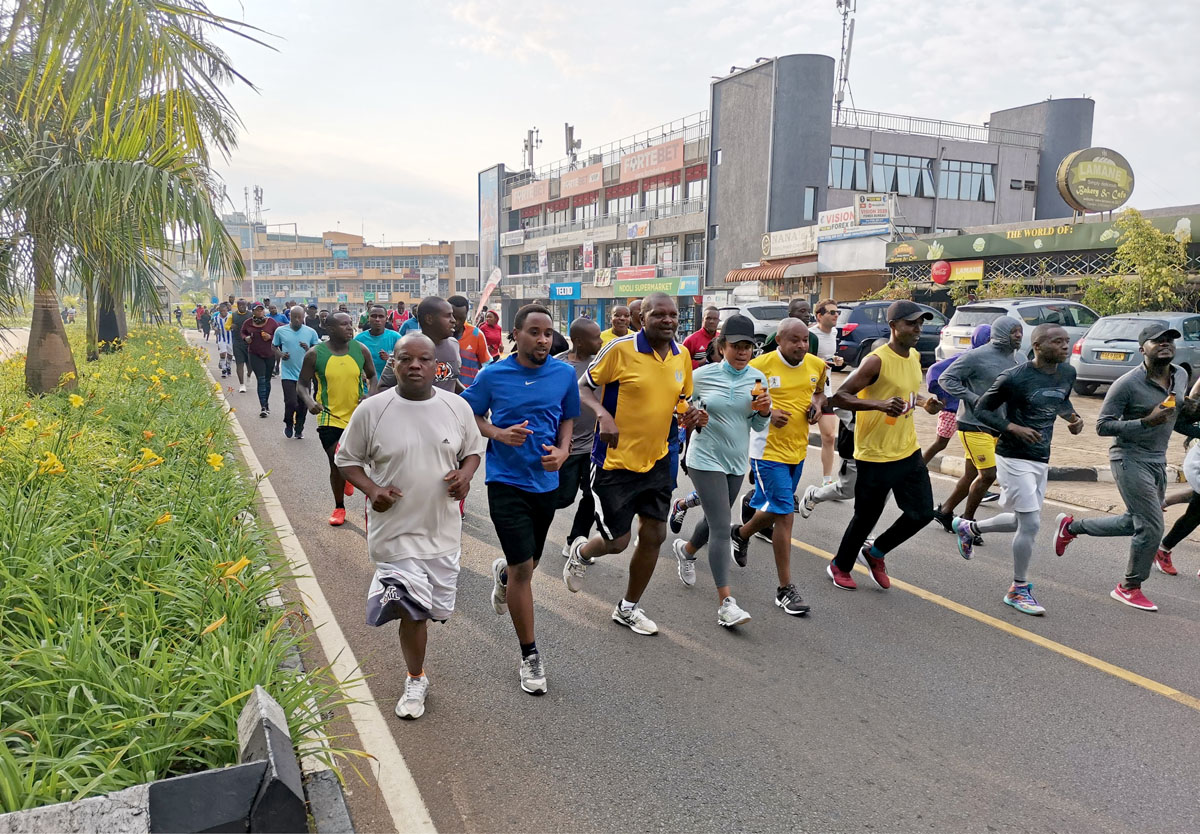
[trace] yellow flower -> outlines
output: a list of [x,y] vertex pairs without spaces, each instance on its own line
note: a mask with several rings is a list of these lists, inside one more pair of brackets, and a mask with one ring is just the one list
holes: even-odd
[[166,512],[156,519],[155,526],[159,526],[167,523],[172,520],[172,516],[170,512]]
[[169,376],[170,381],[174,382],[178,380],[179,376],[173,374]]
[[224,458],[221,454],[213,453],[207,456],[206,461],[212,467],[214,471],[219,471],[224,465]]
[[144,439],[149,440],[155,436],[155,432],[148,430],[143,430],[142,434],[143,434]]
[[35,418],[30,418],[25,420],[22,424],[24,428],[32,430],[38,426],[38,422]]
[[62,474],[66,471],[61,461],[54,452],[46,452],[43,460],[39,461],[38,466],[38,475],[49,475]]
[[127,369],[127,373],[136,373],[138,372],[138,368],[134,366],[132,366]]
[[164,368],[160,367],[156,368],[156,374],[162,376],[167,374],[167,372]]
[[247,557],[243,556],[237,562],[230,564],[226,570],[222,573],[222,578],[234,578],[251,563]]
[[73,409],[81,407],[85,403],[84,398],[76,394],[71,394],[69,397],[69,401]]
[[227,615],[222,615],[219,619],[210,624],[202,631],[201,636],[204,636],[213,632],[227,621]]
[[151,382],[156,384],[160,382],[160,380],[159,376],[155,375],[151,375],[149,378]]
[[76,373],[70,371],[62,375],[60,382],[63,383],[70,381],[75,380],[77,377]]

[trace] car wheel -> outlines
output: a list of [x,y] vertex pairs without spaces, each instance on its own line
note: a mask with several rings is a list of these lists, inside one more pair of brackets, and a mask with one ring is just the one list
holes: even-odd
[[1074,385],[1074,391],[1079,394],[1085,396],[1090,396],[1094,394],[1099,387],[1099,383],[1093,382],[1077,381]]
[[760,335],[755,335],[754,340],[754,348],[753,352],[754,356],[758,356],[762,354],[763,347],[767,337]]

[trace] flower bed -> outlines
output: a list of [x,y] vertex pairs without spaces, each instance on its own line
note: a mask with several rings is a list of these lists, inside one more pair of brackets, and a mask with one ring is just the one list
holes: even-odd
[[[165,327],[132,331],[123,351],[86,364],[79,355],[80,379],[77,391],[29,400],[23,390],[23,355],[0,365],[0,813],[86,797],[161,778],[238,762],[236,720],[242,700],[260,683],[295,717],[309,701],[329,707],[338,689],[324,671],[297,680],[277,667],[298,639],[286,622],[298,612],[266,608],[259,604],[286,576],[268,557],[268,537],[254,522],[254,483],[242,474],[222,406],[197,357],[175,328]],[[320,714],[292,721],[293,738],[323,730]],[[82,345],[82,326],[68,328],[74,344]]]

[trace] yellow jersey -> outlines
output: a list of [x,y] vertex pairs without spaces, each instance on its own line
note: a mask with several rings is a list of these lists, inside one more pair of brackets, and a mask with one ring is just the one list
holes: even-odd
[[794,465],[806,459],[809,436],[808,410],[815,394],[824,391],[827,368],[823,360],[809,352],[798,365],[792,366],[776,351],[757,356],[749,364],[763,373],[767,380],[767,387],[772,400],[772,407],[786,410],[791,413],[788,423],[780,429],[770,424],[763,432],[756,433],[751,439],[751,458]]

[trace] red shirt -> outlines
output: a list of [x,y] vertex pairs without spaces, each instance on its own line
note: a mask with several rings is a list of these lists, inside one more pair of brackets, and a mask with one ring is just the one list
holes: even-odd
[[709,345],[716,336],[715,332],[711,334],[706,330],[703,328],[693,333],[684,340],[683,345],[691,356],[693,369],[705,364],[707,352]]
[[484,323],[478,327],[483,333],[486,340],[489,352],[493,358],[499,356],[502,351],[502,338],[503,332],[499,325],[491,325]]
[[261,357],[274,358],[274,351],[272,343],[273,333],[281,326],[278,322],[268,317],[261,325],[255,323],[253,315],[242,324],[241,332],[243,340],[247,335],[252,337],[248,343],[249,352]]

